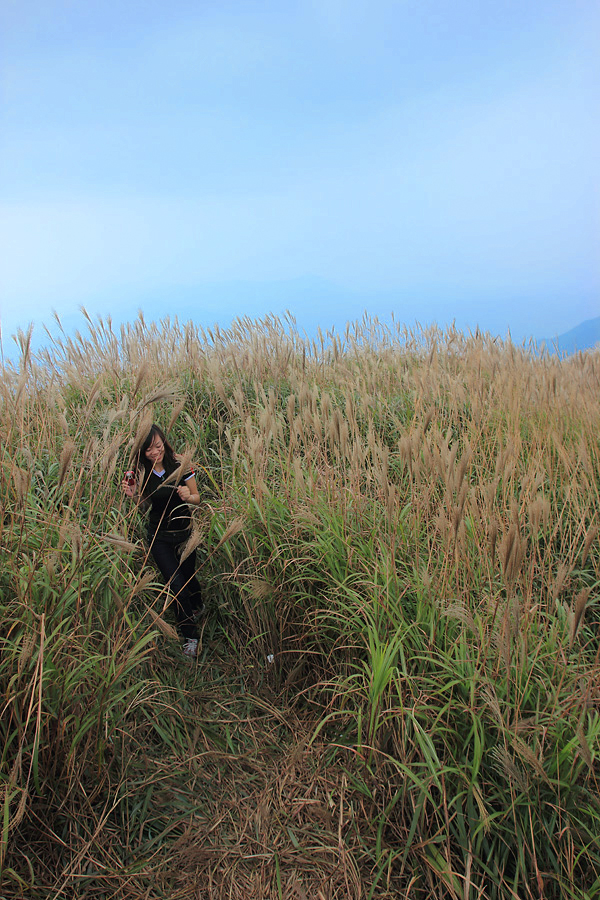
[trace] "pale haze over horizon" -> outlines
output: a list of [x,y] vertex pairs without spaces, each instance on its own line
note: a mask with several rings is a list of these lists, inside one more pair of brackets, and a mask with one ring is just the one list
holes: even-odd
[[480,329],[515,338],[552,337],[600,314],[599,66],[600,4],[586,0],[522,2],[334,0],[186,2],[4,0],[0,6],[0,238],[0,314],[4,346],[18,329],[51,324],[53,310],[67,323],[84,324],[78,308],[122,322],[134,319],[141,308],[147,320],[170,315],[205,326],[290,310],[301,328],[339,329],[365,311],[380,318]]

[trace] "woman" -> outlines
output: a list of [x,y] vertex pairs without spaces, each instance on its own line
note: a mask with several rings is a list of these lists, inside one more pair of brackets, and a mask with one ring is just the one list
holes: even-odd
[[164,483],[180,466],[181,457],[176,455],[160,427],[154,423],[134,459],[133,472],[123,482],[123,492],[130,498],[134,496],[137,483],[141,480],[141,499],[149,508],[147,538],[153,559],[174,596],[174,607],[180,631],[184,639],[183,653],[191,658],[197,656],[198,636],[195,620],[203,611],[201,592],[195,573],[196,554],[194,549],[182,562],[181,557],[182,551],[191,534],[191,516],[188,504],[198,506],[200,499],[193,469],[183,470],[177,484],[173,481]]

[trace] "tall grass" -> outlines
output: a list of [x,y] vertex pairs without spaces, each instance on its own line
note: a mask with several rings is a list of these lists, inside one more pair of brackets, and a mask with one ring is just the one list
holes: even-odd
[[[598,449],[600,359],[596,351],[561,360],[490,338],[434,329],[413,332],[366,319],[337,334],[302,339],[291,320],[237,321],[229,330],[204,330],[172,320],[150,325],[141,318],[115,333],[109,320],[89,321],[88,335],[55,341],[34,359],[23,335],[20,365],[4,372],[1,403],[2,589],[3,791],[2,890],[34,890],[39,897],[96,890],[99,896],[191,896],[202,868],[205,896],[313,896],[509,898],[594,897],[600,888],[598,773],[600,681],[598,630],[600,466]],[[119,494],[118,483],[132,447],[154,418],[198,461],[206,502],[196,521],[204,584],[212,603],[200,664],[193,672],[173,664],[165,592],[146,562],[138,519]],[[298,818],[298,783],[281,772],[281,752],[304,767],[303,809],[318,805],[321,824]],[[236,840],[201,817],[225,802],[237,810]],[[209,752],[219,777],[198,796],[199,758]],[[260,794],[253,759],[273,768]],[[265,825],[277,795],[277,822]],[[229,802],[218,785],[228,783],[233,771]],[[179,784],[196,785],[181,801]],[[175,853],[179,874],[168,873]]]

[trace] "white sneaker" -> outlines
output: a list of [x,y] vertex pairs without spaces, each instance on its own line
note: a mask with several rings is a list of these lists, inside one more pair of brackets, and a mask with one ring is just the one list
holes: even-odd
[[197,656],[198,644],[198,639],[190,638],[184,642],[183,647],[183,654],[191,658],[195,658]]

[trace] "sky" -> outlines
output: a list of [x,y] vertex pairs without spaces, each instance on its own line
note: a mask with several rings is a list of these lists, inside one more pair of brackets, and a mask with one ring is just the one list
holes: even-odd
[[79,309],[118,321],[169,316],[206,326],[290,311],[301,329],[337,329],[366,312],[383,320],[482,329],[518,340],[556,335],[600,314],[600,4],[595,0],[226,0],[210,3],[199,0],[0,0],[0,317],[5,351],[14,333],[35,322],[35,334],[57,314],[68,328],[85,324]]

